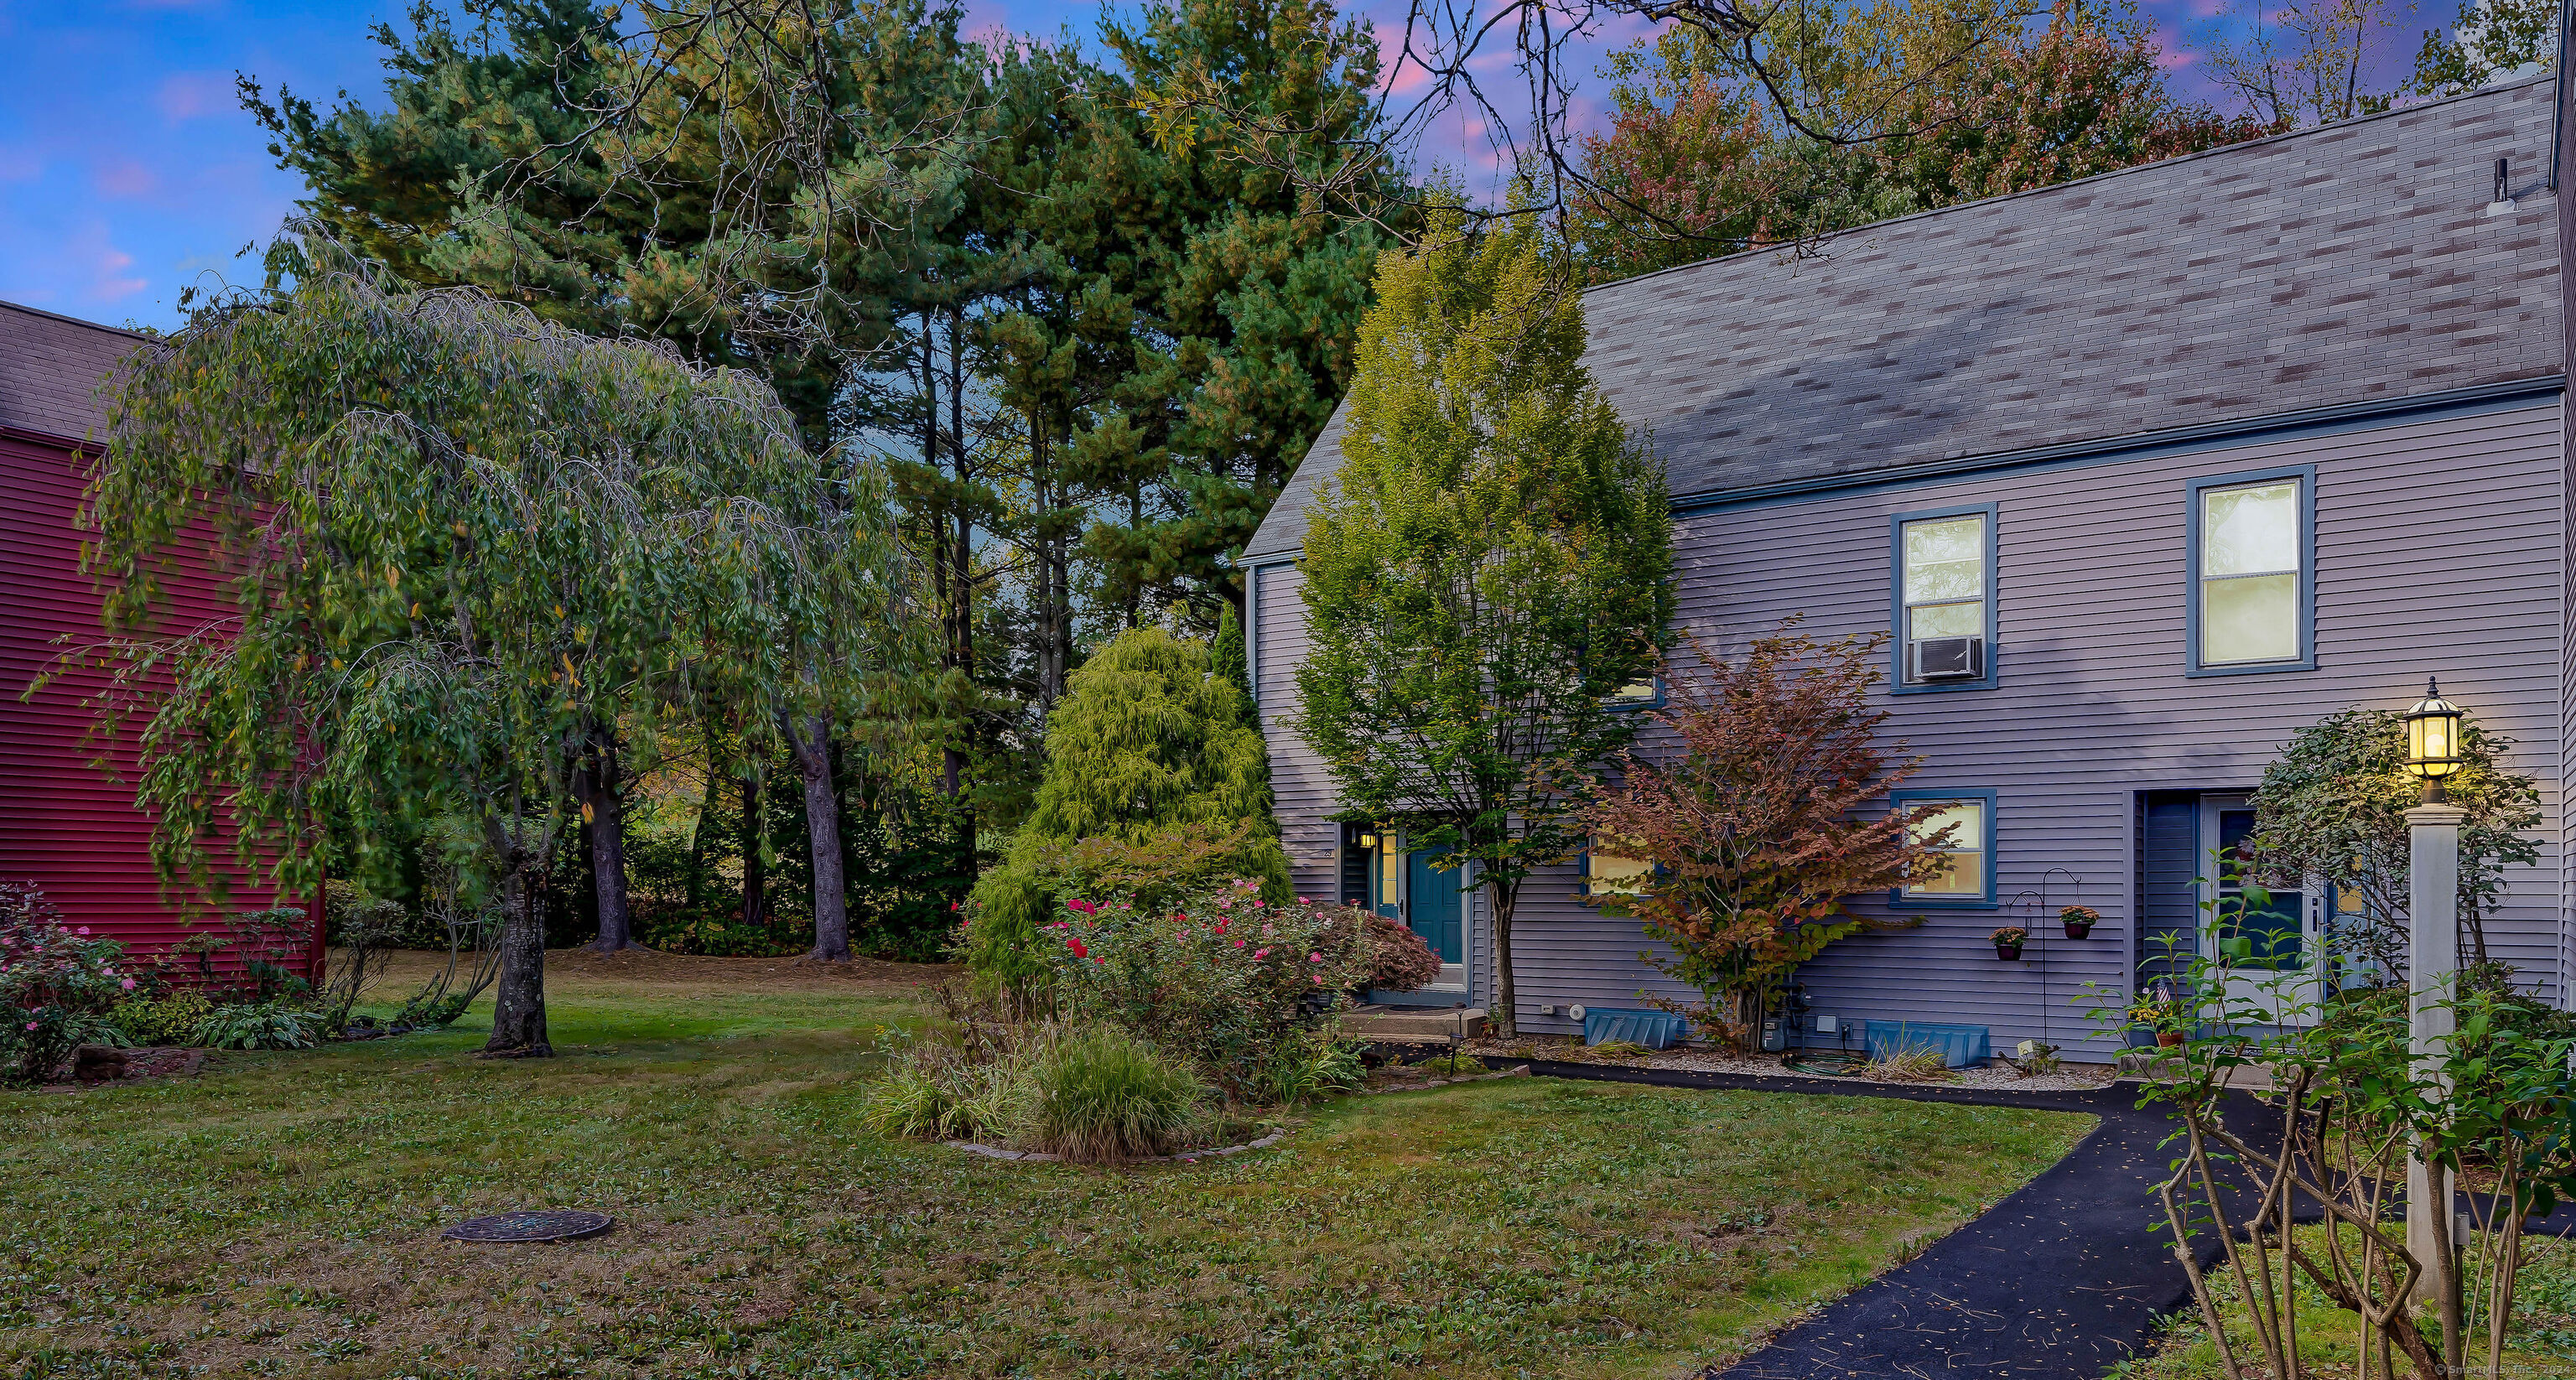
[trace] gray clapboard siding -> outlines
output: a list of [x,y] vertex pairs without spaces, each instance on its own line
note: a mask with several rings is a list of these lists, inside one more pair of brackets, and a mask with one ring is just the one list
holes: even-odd
[[[2045,1035],[2082,1057],[2107,1058],[2108,1037],[2075,1044],[2085,983],[2126,991],[2135,936],[2138,792],[2252,787],[2278,744],[2297,726],[2348,704],[2403,707],[2433,671],[2456,698],[2515,740],[2514,764],[2544,779],[2544,859],[2510,877],[2510,898],[2489,929],[2495,950],[2556,996],[2563,995],[2561,745],[2567,731],[2565,501],[2560,480],[2559,409],[2555,399],[2318,436],[2279,438],[2070,470],[2006,473],[1692,515],[1680,542],[1682,623],[1730,648],[1800,612],[1820,635],[1881,632],[1888,621],[1887,521],[1896,512],[1997,503],[1998,689],[1889,697],[1890,734],[1930,760],[1912,786],[1996,789],[1999,895],[2019,908],[1927,911],[1923,928],[1844,940],[1803,973],[1818,1009],[1853,1018],[1939,1020],[1990,1026],[1999,1046]],[[2317,465],[2316,671],[2192,679],[2184,674],[2186,481],[2293,464]],[[1571,868],[1529,882],[1514,941],[1525,1028],[1571,1029],[1530,1012],[1538,1004],[1633,1005],[1640,990],[1692,999],[1636,958],[1645,943],[1633,924],[1600,916],[1574,899]],[[2007,922],[2041,935],[2023,964],[1998,963],[1984,936]],[[2105,919],[2086,942],[2054,934],[2054,907],[2091,904]],[[2040,913],[2042,873],[2068,867],[2082,882],[2051,881]],[[1864,898],[1857,909],[1886,915],[1884,898]]]
[[1258,678],[1257,701],[1268,745],[1274,801],[1290,863],[1292,881],[1299,893],[1318,900],[1337,897],[1339,828],[1329,817],[1339,808],[1329,776],[1319,758],[1292,727],[1298,704],[1296,668],[1303,660],[1307,644],[1305,607],[1299,593],[1303,575],[1294,565],[1279,564],[1256,568],[1258,598],[1251,637]]

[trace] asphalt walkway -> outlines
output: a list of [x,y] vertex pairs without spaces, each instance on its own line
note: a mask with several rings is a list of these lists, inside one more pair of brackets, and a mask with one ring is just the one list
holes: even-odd
[[1977,1218],[1929,1246],[1922,1254],[1781,1330],[1765,1348],[1736,1363],[1704,1372],[1709,1380],[1835,1380],[1988,1376],[2027,1380],[2094,1380],[2145,1346],[2161,1316],[2189,1304],[2188,1282],[2163,1236],[2150,1230],[2163,1219],[2153,1193],[2169,1156],[2158,1147],[2173,1125],[2161,1109],[2138,1110],[2134,1084],[2083,1092],[2029,1093],[1873,1084],[1844,1079],[1698,1074],[1536,1061],[1532,1074],[1678,1086],[1862,1096],[2089,1113],[2102,1120],[2068,1155]]

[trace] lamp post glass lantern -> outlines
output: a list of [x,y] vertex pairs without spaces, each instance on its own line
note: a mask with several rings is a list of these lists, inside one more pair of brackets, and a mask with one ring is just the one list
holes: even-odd
[[2437,681],[2428,678],[2427,694],[2404,714],[2409,740],[2405,771],[2424,781],[2424,799],[2429,802],[2445,801],[2444,779],[2460,770],[2464,762],[2459,735],[2464,712],[2440,695]]

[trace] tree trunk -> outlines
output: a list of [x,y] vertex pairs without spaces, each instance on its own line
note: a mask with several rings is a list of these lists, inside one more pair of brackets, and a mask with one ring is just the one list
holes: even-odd
[[689,922],[692,926],[697,922],[706,899],[707,851],[710,845],[709,826],[719,799],[721,775],[710,749],[700,811],[692,828],[688,872],[686,881]]
[[594,737],[593,752],[577,779],[577,794],[591,812],[587,830],[591,850],[598,926],[594,949],[605,954],[639,946],[633,940],[626,861],[624,856],[623,783],[616,748],[606,734]]
[[501,939],[492,1031],[483,1053],[507,1057],[542,1057],[551,1056],[543,994],[544,930],[536,913],[528,863],[517,859],[505,883],[505,916]]
[[741,834],[744,863],[741,918],[746,925],[758,925],[766,922],[765,874],[762,856],[764,835],[762,783],[756,774],[747,774],[742,779],[743,816]]
[[827,713],[808,716],[803,734],[782,714],[781,722],[798,765],[802,780],[812,865],[815,944],[808,957],[816,961],[845,962],[851,957],[840,834],[838,801],[831,776],[831,719]]
[[1488,882],[1487,889],[1492,911],[1491,925],[1496,971],[1496,998],[1489,1012],[1497,1038],[1516,1039],[1516,1000],[1511,952],[1511,929],[1517,886],[1516,882]]

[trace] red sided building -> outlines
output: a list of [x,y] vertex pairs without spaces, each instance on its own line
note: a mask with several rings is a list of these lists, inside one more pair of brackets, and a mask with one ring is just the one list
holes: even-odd
[[[88,738],[92,715],[83,703],[105,683],[105,672],[80,668],[30,695],[32,682],[69,647],[103,637],[98,589],[80,569],[76,515],[104,421],[101,383],[142,336],[0,301],[0,879],[35,882],[72,924],[117,938],[137,958],[150,958],[198,930],[228,935],[223,914],[280,904],[267,888],[236,885],[219,909],[190,894],[164,892],[150,858],[151,821],[134,803],[132,734],[110,742]],[[178,552],[163,617],[195,620],[221,616],[220,587],[201,548]],[[320,976],[321,934],[315,923],[308,961],[315,979]],[[214,956],[219,973],[238,970],[239,957],[227,950]]]

